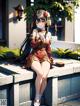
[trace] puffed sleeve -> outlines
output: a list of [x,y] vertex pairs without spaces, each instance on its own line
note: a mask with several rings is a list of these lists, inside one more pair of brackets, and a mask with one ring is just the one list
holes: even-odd
[[46,37],[47,45],[46,50],[48,54],[49,58],[51,55],[51,34],[52,33],[48,32]]
[[51,40],[51,33],[49,31],[46,36],[46,42],[49,42],[50,44]]
[[49,32],[48,31],[47,40],[49,40],[50,43],[47,44],[47,46],[46,50],[48,55],[50,59],[50,63],[53,64],[54,59],[53,61],[52,51],[51,53],[52,49],[51,51],[51,33]]

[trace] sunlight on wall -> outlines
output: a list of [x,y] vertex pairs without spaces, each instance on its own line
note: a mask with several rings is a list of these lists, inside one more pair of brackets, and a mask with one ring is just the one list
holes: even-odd
[[[23,18],[19,21],[15,22],[13,20],[13,11],[14,11],[13,7],[17,6],[19,4],[19,0],[9,0],[9,48],[13,48],[11,49],[16,48],[20,48],[22,43],[26,37],[26,21],[24,20],[25,18],[23,14]],[[26,1],[27,0],[23,0],[22,4],[25,8]]]
[[76,8],[75,17],[75,41],[76,43],[80,43],[80,6],[77,10]]

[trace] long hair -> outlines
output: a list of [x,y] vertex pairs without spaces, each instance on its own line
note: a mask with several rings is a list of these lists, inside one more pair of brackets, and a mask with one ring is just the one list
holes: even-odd
[[20,48],[20,58],[19,59],[20,63],[24,63],[27,56],[30,54],[31,50],[31,34],[27,34],[27,36],[23,42]]

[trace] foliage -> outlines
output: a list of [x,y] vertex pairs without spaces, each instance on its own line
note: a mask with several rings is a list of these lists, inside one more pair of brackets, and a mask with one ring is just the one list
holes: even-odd
[[9,49],[8,47],[4,47],[0,46],[0,60],[3,60],[14,59],[18,57],[19,57],[19,49]]
[[53,18],[53,21],[56,23],[59,17],[63,19],[66,18],[68,19],[66,20],[72,21],[73,18],[74,8],[77,8],[79,5],[80,0],[71,0],[74,2],[70,3],[64,2],[66,0],[35,0],[35,1],[34,5],[30,6],[32,5],[28,6],[27,5],[24,11],[26,18],[24,18],[28,21],[27,22],[31,23],[34,19],[35,21],[34,17],[35,19],[34,15],[35,16],[37,10],[40,9],[44,9],[50,11],[51,14]]
[[[56,48],[58,49],[53,49],[52,52],[53,57],[64,58],[68,58],[80,60],[80,49],[73,50],[60,48]],[[7,60],[5,61],[9,60],[13,60],[12,61],[18,58],[19,56],[20,58],[20,52],[19,54],[20,50],[18,49],[9,49],[8,47],[4,47],[0,46],[0,60],[2,61],[3,60]]]
[[52,53],[53,57],[64,58],[68,58],[80,60],[80,49],[74,50],[67,49],[57,48],[56,50],[52,50]]

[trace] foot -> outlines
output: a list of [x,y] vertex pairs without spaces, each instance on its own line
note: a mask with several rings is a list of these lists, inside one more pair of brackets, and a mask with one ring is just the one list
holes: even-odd
[[39,101],[35,100],[34,102],[34,106],[40,106],[40,101],[38,100]]

